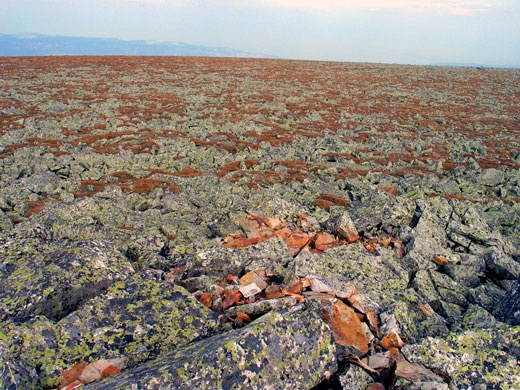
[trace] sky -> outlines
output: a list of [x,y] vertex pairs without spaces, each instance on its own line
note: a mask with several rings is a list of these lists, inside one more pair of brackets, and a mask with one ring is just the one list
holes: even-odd
[[115,38],[137,40],[169,41],[208,46],[227,47],[252,53],[294,59],[422,64],[451,63],[468,63],[490,65],[520,66],[520,0],[0,0],[0,34],[35,33],[55,35]]

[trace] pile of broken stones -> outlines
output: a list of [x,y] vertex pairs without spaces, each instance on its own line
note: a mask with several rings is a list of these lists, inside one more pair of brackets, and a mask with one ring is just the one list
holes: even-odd
[[[302,214],[288,215],[297,206],[273,194],[254,212],[241,213],[237,233],[214,238],[216,245],[191,254],[175,252],[161,236],[129,233],[118,235],[102,226],[88,233],[104,235],[106,240],[74,241],[53,235],[70,220],[96,207],[109,209],[120,201],[121,191],[60,206],[49,205],[30,224],[23,222],[0,234],[3,254],[1,286],[0,377],[1,388],[146,388],[314,388],[382,389],[515,388],[519,382],[519,282],[520,268],[512,242],[492,229],[470,203],[440,198],[412,200],[364,190],[363,201],[351,187],[349,201],[332,194],[323,194],[320,198],[334,199],[322,220]],[[285,210],[273,217],[261,216],[260,209]],[[129,246],[125,256],[115,249],[123,243]]]

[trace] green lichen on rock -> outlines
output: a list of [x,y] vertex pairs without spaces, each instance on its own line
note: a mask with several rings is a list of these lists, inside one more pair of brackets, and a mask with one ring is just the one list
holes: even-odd
[[[192,388],[209,389],[221,388],[258,389],[312,388],[336,370],[335,349],[330,329],[320,318],[318,309],[309,304],[300,305],[278,312],[272,312],[260,318],[244,328],[197,342],[171,353],[162,355],[156,359],[108,379],[106,384],[97,384],[97,389],[123,389],[133,384],[144,388],[155,386],[165,389],[188,389]],[[325,349],[320,347],[325,344]]]
[[486,385],[493,388],[508,389],[518,388],[520,381],[520,374],[518,370],[520,362],[520,326],[508,328],[507,327],[467,330],[460,333],[452,333],[442,338],[428,338],[421,340],[418,344],[405,346],[402,351],[413,363],[422,364],[428,367],[437,369],[447,374],[458,388],[475,388],[479,385]]
[[184,289],[167,282],[158,281],[143,272],[123,281],[117,282],[104,293],[89,301],[76,311],[60,321],[57,325],[60,331],[60,347],[63,359],[69,362],[75,362],[81,359],[89,360],[124,355],[131,366],[174,348],[179,348],[197,339],[206,337],[216,331],[218,323],[216,315],[198,302],[195,298]]
[[104,244],[93,242],[83,242],[64,248],[35,255],[28,255],[20,258],[13,264],[8,273],[0,276],[0,318],[5,320],[9,318],[15,321],[23,321],[40,314],[44,315],[51,319],[58,320],[75,310],[81,303],[99,294],[99,292],[113,284],[115,280],[122,278],[133,271],[132,267],[120,253],[112,250]]

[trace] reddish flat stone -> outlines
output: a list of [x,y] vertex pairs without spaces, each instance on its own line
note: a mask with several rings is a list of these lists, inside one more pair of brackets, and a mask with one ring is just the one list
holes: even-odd
[[339,242],[332,234],[325,232],[321,232],[316,235],[316,238],[314,243],[314,247],[319,250],[324,251],[335,247],[341,244]]
[[324,308],[324,318],[331,328],[336,343],[343,346],[354,348],[363,354],[368,353],[368,343],[361,322],[353,309],[349,307],[341,301],[337,300],[337,301]]

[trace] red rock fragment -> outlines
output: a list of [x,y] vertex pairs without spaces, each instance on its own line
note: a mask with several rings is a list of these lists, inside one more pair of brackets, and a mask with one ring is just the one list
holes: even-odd
[[228,308],[241,301],[242,297],[242,293],[238,290],[225,290],[223,295],[222,298],[222,306],[224,310]]
[[238,283],[239,277],[230,273],[229,273],[226,278],[226,282],[229,284]]
[[203,293],[200,297],[198,297],[199,302],[200,302],[205,306],[209,308],[211,308],[213,303],[213,298],[211,294],[207,293]]
[[73,390],[81,387],[84,385],[81,381],[77,380],[74,380],[74,381],[65,386],[61,387],[60,385],[60,389],[62,390]]
[[222,246],[225,248],[239,248],[246,247],[260,243],[262,240],[258,238],[254,238],[252,239],[247,237],[243,235],[232,235],[224,238],[224,243]]
[[241,286],[245,286],[254,283],[262,290],[266,288],[267,284],[261,276],[255,271],[251,271],[243,275],[239,280],[239,282]]
[[293,233],[289,228],[285,227],[285,228],[275,231],[275,235],[285,242]]
[[360,238],[358,233],[353,222],[348,213],[344,213],[336,223],[334,227],[334,232],[339,236],[345,239],[350,243],[357,242]]
[[358,293],[356,288],[351,282],[342,286],[341,291],[336,292],[336,296],[341,299],[347,302],[355,309],[359,312],[364,314],[366,311],[365,307],[361,299],[361,297]]
[[372,311],[368,310],[365,314],[367,319],[368,324],[371,330],[375,333],[376,337],[380,338],[379,328],[377,319],[375,315]]
[[118,373],[121,372],[121,369],[113,365],[109,365],[109,366],[102,370],[102,377],[104,378]]
[[[117,373],[121,371],[120,366],[122,367],[119,359],[114,359],[110,360],[100,359],[90,364],[84,368],[81,374],[78,378],[78,380],[85,384],[87,384],[101,379],[107,376]],[[105,372],[107,375],[102,374]]]
[[286,225],[286,224],[280,220],[276,218],[272,218],[268,217],[269,218],[264,219],[265,222],[268,227],[275,230],[279,230],[287,226]]
[[284,290],[285,291],[283,291],[286,296],[288,296],[296,298],[297,302],[301,303],[302,302],[306,299],[305,298],[303,295],[290,292],[288,292]]
[[[65,370],[61,373],[60,388],[63,388],[77,380],[83,370],[88,364],[84,362],[81,362],[77,364],[70,368]],[[74,388],[76,387],[72,387],[70,388]]]
[[313,244],[314,248],[321,251],[325,251],[340,245],[339,241],[331,234],[330,234],[326,232],[321,232],[316,235],[316,238]]
[[247,314],[240,311],[238,311],[236,315],[237,317],[246,322],[249,323],[252,321],[251,317]]
[[372,254],[375,252],[375,246],[372,244],[368,242],[363,242],[363,244],[367,251]]
[[284,288],[283,291],[284,293],[291,292],[289,293],[301,294],[303,290],[303,283],[301,279],[297,279],[295,280]]
[[272,286],[268,286],[265,291],[266,297],[266,299],[274,299],[283,297],[285,295],[282,291],[281,287],[277,285],[270,285]]
[[385,388],[383,384],[379,383],[375,383],[370,385],[365,389],[368,390],[385,390]]
[[379,372],[375,370],[371,367],[363,362],[358,356],[351,355],[346,358],[346,361],[351,362],[349,363],[355,364],[361,367],[367,371],[373,374],[379,374]]
[[443,378],[426,368],[426,367],[410,363],[405,360],[396,360],[395,376],[413,380],[432,381],[443,382]]
[[301,232],[295,232],[284,240],[288,248],[289,254],[294,257],[305,247],[311,242],[313,235]]
[[362,324],[353,309],[349,307],[339,300],[337,300],[329,305],[325,306],[323,312],[323,318],[330,326],[336,343],[343,346],[352,347],[359,351],[362,355],[368,352],[368,342],[364,333]]
[[435,264],[440,265],[440,266],[445,265],[449,263],[448,259],[446,257],[439,255],[435,255],[432,260]]
[[170,269],[166,274],[166,280],[170,281],[168,282],[173,282],[179,276],[186,270],[186,266],[184,264],[183,266]]
[[398,334],[392,331],[393,332],[388,333],[381,341],[381,345],[382,345],[384,349],[388,350],[391,348],[401,348],[405,345],[404,343]]

